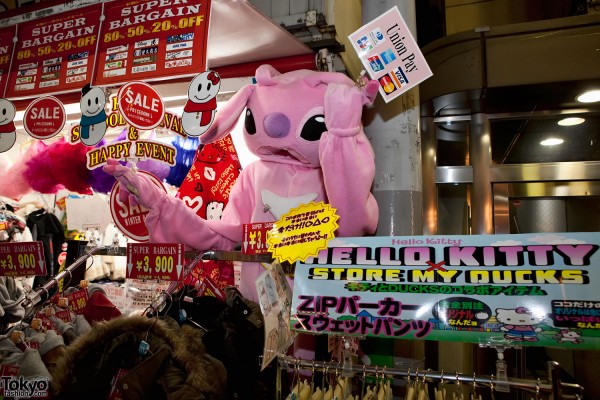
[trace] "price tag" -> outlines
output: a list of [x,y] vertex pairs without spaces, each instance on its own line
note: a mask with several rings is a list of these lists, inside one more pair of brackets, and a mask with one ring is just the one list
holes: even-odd
[[87,289],[81,289],[74,292],[70,293],[65,296],[67,298],[69,307],[70,310],[77,314],[82,314],[85,307],[86,307],[88,299],[88,293]]
[[34,242],[26,242],[4,243],[0,244],[0,275],[5,276],[23,276],[46,275],[46,269],[42,242],[38,241]]
[[153,243],[128,243],[127,248],[127,263],[126,278],[155,280],[178,281],[182,279],[182,275],[184,258],[184,248],[183,244]]
[[273,222],[264,222],[260,223],[243,224],[243,239],[242,254],[262,254],[269,253],[267,245],[267,234],[272,228],[274,224]]
[[59,310],[61,311],[57,311],[55,316],[59,319],[66,323],[71,322],[71,314],[69,310]]

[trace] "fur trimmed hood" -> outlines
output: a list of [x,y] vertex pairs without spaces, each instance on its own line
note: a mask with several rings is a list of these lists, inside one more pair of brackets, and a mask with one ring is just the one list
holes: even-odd
[[[105,399],[112,387],[111,382],[119,370],[124,370],[116,385],[123,398],[130,399],[140,398],[149,399],[167,398],[172,399],[213,399],[224,398],[226,375],[226,371],[221,362],[207,354],[202,343],[202,332],[189,326],[179,327],[175,321],[170,318],[159,319],[136,316],[129,316],[95,324],[91,331],[75,340],[66,350],[64,357],[58,361],[53,377],[53,390],[58,398],[65,398]],[[148,353],[144,356],[138,353],[139,344],[143,339],[150,345]]]

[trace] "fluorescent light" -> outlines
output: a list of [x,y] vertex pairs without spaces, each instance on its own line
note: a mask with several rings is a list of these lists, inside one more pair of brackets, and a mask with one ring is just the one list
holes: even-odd
[[584,103],[587,103],[596,102],[600,101],[600,90],[592,90],[583,93],[577,97],[577,101]]
[[555,138],[549,138],[540,142],[541,145],[546,146],[553,146],[562,144],[564,141],[563,139]]
[[586,120],[585,119],[577,117],[568,117],[570,118],[565,118],[559,121],[558,120],[558,125],[565,126],[571,126],[578,125],[584,122]]

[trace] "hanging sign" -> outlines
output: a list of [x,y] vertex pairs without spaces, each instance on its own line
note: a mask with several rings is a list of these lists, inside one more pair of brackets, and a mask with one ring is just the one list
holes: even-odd
[[9,71],[12,59],[13,49],[15,45],[15,37],[16,39],[15,26],[12,27],[0,29],[0,88],[1,92],[0,93],[4,94],[6,89],[9,75]]
[[60,133],[66,121],[66,113],[63,104],[56,98],[52,96],[36,98],[27,108],[24,114],[23,121],[23,126],[26,132],[34,138],[42,140],[48,139],[53,137]]
[[21,97],[38,96],[42,94],[79,91],[84,84],[91,81],[95,58],[101,11],[101,5],[97,4],[69,12],[18,24],[18,37],[6,97]]
[[[111,190],[110,203],[111,214],[116,227],[126,236],[139,242],[145,242],[149,241],[149,233],[145,223],[145,219],[150,210],[140,205],[132,205],[128,198],[124,201],[119,200],[119,195],[121,188],[121,183],[117,181]],[[144,171],[138,171],[137,174],[143,174],[150,178],[153,183],[166,192],[165,188],[159,180],[153,175]]]
[[600,232],[572,233],[452,236],[379,237],[341,238],[314,257],[296,265],[291,316],[292,329],[334,334],[468,342],[486,344],[508,341],[523,345],[588,349],[600,349]]
[[126,277],[133,279],[145,279],[173,281],[178,281],[182,279],[182,274],[184,262],[184,248],[183,244],[154,243],[128,243],[127,248],[127,264]]
[[105,2],[105,18],[102,27],[98,52],[98,66],[94,83],[98,85],[118,84],[140,79],[149,80],[194,75],[205,69],[209,19],[211,0],[188,0],[184,2],[150,0],[136,0],[124,2]]
[[165,108],[160,95],[154,88],[147,84],[142,82],[131,82],[122,86],[119,90],[117,96],[118,105],[125,120],[131,125],[142,130],[148,130],[156,128],[162,122]]
[[268,233],[273,228],[274,222],[264,222],[260,223],[243,224],[243,239],[241,251],[244,254],[268,254],[267,237]]
[[5,276],[32,276],[37,275],[41,276],[46,275],[46,270],[42,242],[37,241],[35,242],[26,242],[0,243],[0,275]]
[[327,243],[334,238],[334,232],[338,227],[337,221],[339,217],[335,213],[335,209],[322,202],[311,202],[292,209],[273,224],[273,228],[268,232],[267,243],[268,249],[279,262],[289,262],[304,261],[307,257],[317,255],[320,250],[327,248]]
[[403,19],[397,6],[396,6],[350,35],[349,39],[371,78],[379,81],[379,91],[385,102],[389,102],[420,83],[430,77],[432,73],[411,33]]

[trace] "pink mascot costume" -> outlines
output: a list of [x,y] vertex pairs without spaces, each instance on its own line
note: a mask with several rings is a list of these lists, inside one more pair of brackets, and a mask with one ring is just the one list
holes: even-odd
[[[166,195],[142,175],[118,164],[113,160],[103,169],[129,188],[129,192],[122,189],[121,194],[134,195],[134,200],[150,209],[146,222],[152,242],[177,242],[198,250],[218,249],[230,250],[242,241],[242,225],[246,223],[276,221],[291,208],[311,201],[328,203],[337,210],[339,228],[335,235],[341,237],[358,236],[374,233],[378,222],[378,206],[370,191],[374,178],[375,166],[373,150],[362,128],[361,119],[363,105],[371,105],[378,90],[378,82],[370,81],[362,88],[357,87],[351,79],[341,73],[321,72],[302,70],[281,74],[269,65],[263,65],[256,70],[256,85],[246,85],[220,109],[210,129],[200,137],[201,143],[210,143],[222,138],[230,132],[245,108],[244,139],[250,151],[260,158],[242,171],[231,192],[229,200],[220,220],[203,220],[179,199]],[[246,297],[258,303],[255,281],[264,268],[255,262],[242,265],[240,291]]]

